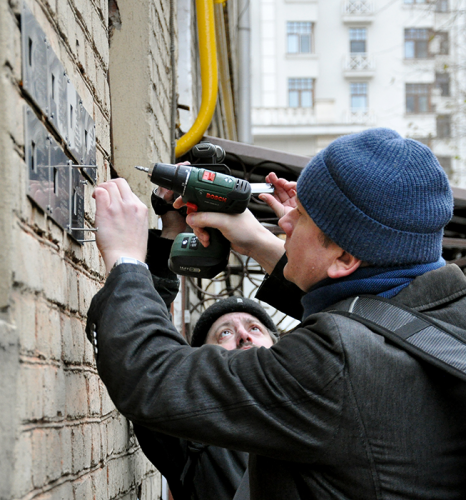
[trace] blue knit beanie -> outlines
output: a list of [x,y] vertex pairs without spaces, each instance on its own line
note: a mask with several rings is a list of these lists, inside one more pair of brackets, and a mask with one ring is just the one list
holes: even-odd
[[313,158],[300,175],[297,185],[297,197],[316,225],[339,246],[354,256],[373,265],[394,266],[435,262],[441,257],[443,229],[453,215],[453,197],[446,175],[431,150],[420,142],[410,139],[404,139],[394,130],[379,128],[338,138]]

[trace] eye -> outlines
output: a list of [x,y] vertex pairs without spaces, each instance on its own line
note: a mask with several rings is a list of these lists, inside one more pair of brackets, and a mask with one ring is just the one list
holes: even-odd
[[232,335],[232,332],[228,330],[224,330],[220,332],[218,337],[220,340],[226,338],[231,335]]
[[258,326],[254,325],[250,328],[250,332],[251,331],[255,333],[262,333],[262,331]]

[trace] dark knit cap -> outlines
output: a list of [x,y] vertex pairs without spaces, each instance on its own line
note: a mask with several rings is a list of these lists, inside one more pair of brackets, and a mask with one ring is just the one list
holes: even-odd
[[339,246],[354,256],[373,265],[390,266],[435,262],[441,257],[443,228],[452,217],[453,207],[452,193],[447,177],[430,149],[418,141],[403,138],[394,130],[378,128],[338,138],[313,158],[300,175],[297,185],[297,197],[316,225]]
[[248,313],[256,318],[268,329],[273,332],[277,332],[277,327],[270,316],[260,304],[251,299],[243,297],[231,297],[217,301],[203,312],[198,320],[194,329],[191,341],[191,346],[198,347],[204,344],[208,331],[214,322],[223,315],[235,312],[241,312]]

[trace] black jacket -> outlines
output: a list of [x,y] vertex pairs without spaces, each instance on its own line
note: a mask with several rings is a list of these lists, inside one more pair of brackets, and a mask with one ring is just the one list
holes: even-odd
[[[110,274],[104,287],[94,298],[89,311],[87,333],[92,339],[95,331],[98,344],[97,368],[117,408],[131,420],[143,426],[175,436],[250,453],[249,470],[252,499],[415,499],[459,500],[466,497],[466,384],[441,370],[422,364],[354,320],[324,312],[312,315],[270,349],[261,348],[245,351],[227,351],[217,346],[189,347],[172,325],[165,305],[153,286],[150,273],[140,266],[121,265]],[[448,266],[417,278],[397,296],[397,300],[463,332],[466,328],[466,278],[457,266]]]
[[[174,500],[232,500],[244,476],[247,466],[248,454],[240,451],[230,450],[178,438],[161,433],[133,422],[134,430],[142,450],[147,457],[151,461],[167,480]],[[160,238],[160,232],[155,230],[149,230],[148,252],[146,261],[152,274],[154,286],[168,309],[178,293],[179,287],[179,281],[177,275],[168,269],[168,259],[172,241]],[[244,498],[249,498],[247,493]]]

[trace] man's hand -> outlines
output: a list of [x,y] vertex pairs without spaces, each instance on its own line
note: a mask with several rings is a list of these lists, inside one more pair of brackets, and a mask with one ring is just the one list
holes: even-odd
[[[178,211],[170,210],[161,216],[162,226],[161,236],[164,238],[174,240],[178,234],[186,231],[187,224],[185,218]],[[173,203],[174,196],[174,192],[158,186],[156,194],[169,203]],[[182,164],[189,164],[187,161]]]
[[126,180],[119,178],[103,183],[96,187],[93,196],[96,202],[95,226],[99,228],[96,237],[97,244],[106,266],[108,274],[119,257],[132,257],[144,262],[147,249],[148,227],[148,209],[132,191]]
[[272,209],[279,218],[283,217],[289,211],[296,207],[296,182],[288,181],[283,178],[278,178],[276,174],[272,172],[266,176],[266,182],[273,184],[275,188],[274,194],[263,194],[259,195],[259,199],[266,202]]
[[[210,227],[219,229],[223,234],[232,244],[232,249],[243,255],[251,257],[259,263],[267,273],[271,273],[284,252],[284,242],[278,238],[262,225],[259,222],[249,210],[247,210],[241,214],[227,214],[211,212],[197,212],[188,215],[186,221],[193,228],[194,232],[201,242],[205,247],[209,245],[209,235],[203,228]],[[174,206],[182,201],[179,197],[175,202]]]

